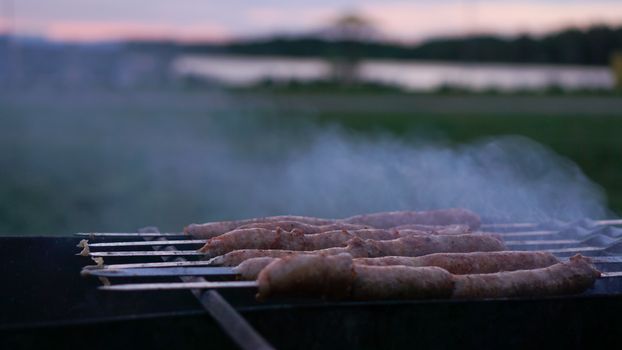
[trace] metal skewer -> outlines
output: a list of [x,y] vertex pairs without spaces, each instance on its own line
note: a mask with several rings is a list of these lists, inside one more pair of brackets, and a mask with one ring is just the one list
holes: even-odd
[[[210,289],[197,289],[191,284],[204,286],[212,282],[208,282],[202,277],[178,276],[182,281],[186,282],[186,286],[194,294],[205,309],[231,338],[236,345],[242,350],[263,349],[269,350],[274,348],[253,329],[243,317],[238,314],[216,290]],[[103,256],[160,256],[165,261],[158,264],[174,265],[178,263],[190,263],[182,257],[189,255],[202,255],[196,251],[176,251],[175,247],[171,241],[163,241],[168,237],[185,235],[179,234],[162,234],[154,227],[140,229],[137,234],[106,234],[100,235],[110,237],[141,237],[148,241],[155,240],[149,246],[153,247],[154,251],[146,252],[103,252],[90,254],[88,243],[85,239],[82,244],[83,251],[81,255],[90,255],[97,262],[97,266],[83,269],[82,274],[88,274],[92,271],[103,271],[112,272],[118,270],[113,270],[108,266],[103,265]],[[238,288],[250,284],[243,281],[227,286]],[[177,244],[196,244],[196,242],[182,241]],[[103,282],[109,282],[105,276],[97,276]],[[130,242],[129,246],[136,246],[145,245]],[[158,285],[152,285],[150,290],[158,290]],[[98,235],[87,233],[87,236],[94,238]],[[93,246],[116,246],[120,245],[100,245],[96,244]],[[206,262],[193,262],[199,264],[203,264]],[[115,286],[121,290],[124,288]],[[134,264],[124,264],[129,266]]]
[[209,266],[212,264],[210,262],[205,260],[195,261],[187,261],[182,261],[153,262],[149,263],[136,263],[118,264],[96,265],[90,265],[83,267],[83,271],[88,270],[96,270],[119,269],[144,268],[176,267],[182,267],[205,266]]
[[[178,251],[162,250],[157,251],[121,251],[83,252],[82,255],[94,257],[129,257],[152,256],[201,256],[205,254],[195,250],[182,250]],[[115,243],[111,243],[89,244],[89,248],[96,247],[141,246],[159,246],[181,244],[200,244],[203,240],[189,240],[187,241],[161,241],[139,242],[122,242],[127,244]],[[516,240],[504,242],[509,246],[529,246],[534,245],[538,246],[547,245],[581,244],[584,240],[564,239],[558,240]],[[565,248],[546,250],[552,252],[569,252],[574,251],[579,252],[605,249],[608,247],[571,247]]]
[[81,232],[73,234],[77,236],[88,237],[114,237],[118,238],[131,237],[188,237],[188,235],[184,233],[168,233],[146,232],[89,232]]
[[[605,250],[609,247],[599,247],[588,246],[584,247],[572,247],[564,248],[546,249],[539,250],[541,251],[553,253],[553,254],[558,253],[578,253],[585,252],[600,251]],[[516,249],[519,250],[521,249]]]
[[[117,268],[91,269],[83,271],[83,275],[89,275],[97,277],[117,278],[140,277],[164,277],[187,276],[236,276],[240,274],[232,267],[191,266],[175,266],[173,267],[148,267],[126,268]],[[599,264],[622,263],[622,257],[590,257],[591,263]],[[568,261],[568,259],[559,259],[562,261]]]
[[124,251],[102,252],[89,252],[87,256],[96,257],[134,257],[157,256],[202,256],[205,254],[195,250],[185,250],[181,251],[173,250],[162,250],[160,251]]
[[[118,264],[100,265],[91,265],[83,267],[83,271],[100,270],[111,270],[134,269],[138,269],[147,268],[152,269],[176,267],[205,267],[214,268],[213,264],[208,260],[203,260],[199,261],[179,261],[163,262],[141,263]],[[622,257],[618,256],[598,256],[596,257],[589,257],[593,263],[622,263]]]
[[492,229],[501,228],[503,229],[508,228],[528,228],[526,229],[538,227],[542,224],[536,223],[500,223],[498,224],[484,224],[480,225],[480,228],[494,228]]
[[508,246],[512,246],[533,245],[545,245],[568,244],[581,244],[582,242],[581,240],[567,239],[562,239],[560,240],[523,240],[505,241],[504,243]]
[[[503,228],[501,229],[510,228],[535,228],[540,227],[543,223],[506,223],[502,224],[482,224],[481,227],[484,228]],[[596,226],[622,225],[622,219],[611,219],[609,220],[597,220],[591,222]]]
[[[172,240],[150,241],[141,241],[119,242],[88,243],[90,247],[120,247],[143,246],[177,245],[185,245],[204,244],[209,241],[206,239],[190,239],[186,240]],[[496,233],[497,232],[476,232],[476,234],[497,234],[506,237],[520,236],[523,237],[538,236],[553,235],[558,234],[558,231],[526,231],[524,232]]]
[[[88,275],[106,277],[156,277],[179,276],[217,276],[238,275],[234,267],[211,266],[209,261],[202,260],[200,261],[178,261],[147,263],[116,264],[104,265],[92,265],[83,267],[82,275]],[[622,256],[594,256],[589,258],[592,263],[597,264],[622,264]],[[570,258],[559,258],[560,261],[568,261]]]
[[167,240],[145,241],[119,242],[88,243],[90,247],[119,247],[142,246],[151,246],[174,245],[185,245],[204,244],[208,241],[203,239],[196,240]]
[[215,282],[207,282],[184,282],[162,283],[146,283],[126,284],[122,284],[106,286],[100,286],[99,289],[113,291],[138,291],[161,290],[197,289],[210,289],[233,288],[257,288],[259,284],[255,281],[237,281]]
[[[81,255],[95,257],[133,257],[156,256],[204,256],[205,254],[196,250],[160,250],[158,251],[120,251],[82,252],[76,255]],[[538,245],[581,244],[584,241],[578,240],[527,240],[523,241],[507,241],[506,244],[514,247]],[[586,246],[567,247],[563,248],[543,249],[545,251],[553,253],[582,252],[586,252],[604,250],[608,249],[611,245],[602,247]],[[165,241],[157,241],[153,246],[170,245]],[[525,250],[519,248],[514,250]],[[94,245],[90,244],[88,245],[91,247]]]
[[187,276],[234,276],[238,275],[234,268],[228,267],[166,267],[162,268],[140,268],[118,269],[101,269],[83,270],[83,275],[88,275],[98,277],[116,278],[139,277],[164,277]]
[[[258,281],[234,281],[212,282],[205,282],[183,282],[161,283],[141,283],[121,284],[105,286],[100,286],[98,289],[110,291],[139,291],[162,290],[198,289],[211,289],[234,288],[258,288]],[[622,271],[617,271],[613,272],[601,272],[601,278],[609,278],[622,277]]]
[[494,234],[499,235],[505,238],[508,237],[516,237],[521,236],[519,237],[544,236],[548,236],[555,235],[559,234],[559,231],[551,230],[543,230],[539,231],[529,231],[507,232],[476,232],[479,234]]

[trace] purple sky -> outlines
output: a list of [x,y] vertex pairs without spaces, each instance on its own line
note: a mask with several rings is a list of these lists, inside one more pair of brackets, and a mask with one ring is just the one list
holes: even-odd
[[622,1],[618,0],[531,0],[527,1],[509,0],[427,0],[419,1],[289,0],[246,1],[238,0],[216,1],[206,0],[0,0],[0,31],[6,31],[9,25],[8,14],[14,12],[13,31],[21,34],[38,35],[61,40],[104,40],[124,38],[171,38],[185,40],[226,40],[230,38],[261,36],[277,33],[304,33],[324,27],[341,14],[355,12],[371,20],[386,38],[414,42],[434,36],[470,34],[484,32],[506,34],[526,32],[537,34],[570,26],[584,26],[595,23],[622,25]]

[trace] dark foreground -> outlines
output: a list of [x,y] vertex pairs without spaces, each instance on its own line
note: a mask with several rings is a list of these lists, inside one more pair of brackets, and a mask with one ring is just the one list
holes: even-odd
[[[517,349],[545,347],[579,349],[607,346],[620,347],[622,343],[617,331],[622,325],[622,286],[617,279],[609,279],[604,285],[602,281],[584,295],[564,297],[504,300],[448,301],[325,302],[296,300],[274,300],[264,304],[254,303],[251,290],[221,293],[275,348],[321,349],[326,348],[410,348],[433,349],[456,348],[472,349],[491,348]],[[111,294],[96,290],[97,281],[81,278],[78,272],[88,258],[75,256],[77,239],[72,237],[2,237],[0,241],[0,254],[5,273],[0,307],[3,311],[0,317],[0,346],[4,349],[20,349],[39,348],[44,344],[56,348],[75,348],[85,346],[93,349],[128,348],[235,348],[232,343],[188,291],[167,293]]]

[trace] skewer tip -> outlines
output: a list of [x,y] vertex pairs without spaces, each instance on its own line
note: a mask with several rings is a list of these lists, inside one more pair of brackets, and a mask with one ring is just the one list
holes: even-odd
[[78,255],[83,256],[88,256],[90,252],[89,244],[87,239],[82,239],[77,245],[78,248],[82,248],[81,252],[79,253],[78,254]]

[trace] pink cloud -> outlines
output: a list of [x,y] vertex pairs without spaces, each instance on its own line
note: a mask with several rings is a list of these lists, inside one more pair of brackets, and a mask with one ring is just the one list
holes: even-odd
[[160,24],[133,22],[99,22],[77,21],[61,21],[48,24],[44,30],[46,36],[51,39],[55,40],[72,41],[102,41],[124,39],[141,39],[145,40],[166,39],[173,39],[190,42],[197,41],[224,41],[230,39],[231,35],[226,28],[218,25],[208,24],[193,24],[184,26],[180,26],[165,24]]
[[537,2],[505,2],[483,1],[462,4],[438,3],[419,4],[405,1],[403,2],[366,4],[360,7],[360,12],[375,21],[384,32],[391,36],[414,41],[437,35],[457,35],[481,32],[512,34],[527,32],[536,34],[571,26],[585,26],[596,23],[618,25],[622,24],[622,3],[604,2],[575,2],[566,4]]
[[290,29],[299,30],[304,29],[309,30],[313,30],[320,26],[326,25],[332,19],[336,16],[337,12],[333,9],[326,7],[315,7],[291,8],[287,9],[279,8],[261,7],[263,8],[253,8],[249,9],[245,16],[254,27],[260,27],[272,29]]
[[[229,7],[225,5],[208,7],[177,6],[170,2],[154,1],[148,14],[142,13],[123,12],[123,20],[77,20],[68,18],[62,19],[53,16],[48,19],[39,17],[18,16],[14,31],[27,34],[40,34],[58,40],[89,41],[135,38],[144,39],[174,39],[188,41],[223,41],[235,36],[260,36],[277,32],[305,33],[324,28],[344,11],[338,6],[317,5],[311,2],[297,6],[268,6],[249,2],[248,6]],[[382,2],[369,2],[361,1],[351,8],[371,20],[387,38],[416,42],[432,36],[459,35],[486,32],[490,33],[513,34],[524,32],[539,34],[569,26],[584,26],[595,23],[622,25],[622,2],[602,1],[545,2],[508,0],[503,2],[490,0],[464,1],[420,2],[399,0]],[[109,18],[115,18],[107,4],[98,6],[108,9]]]

